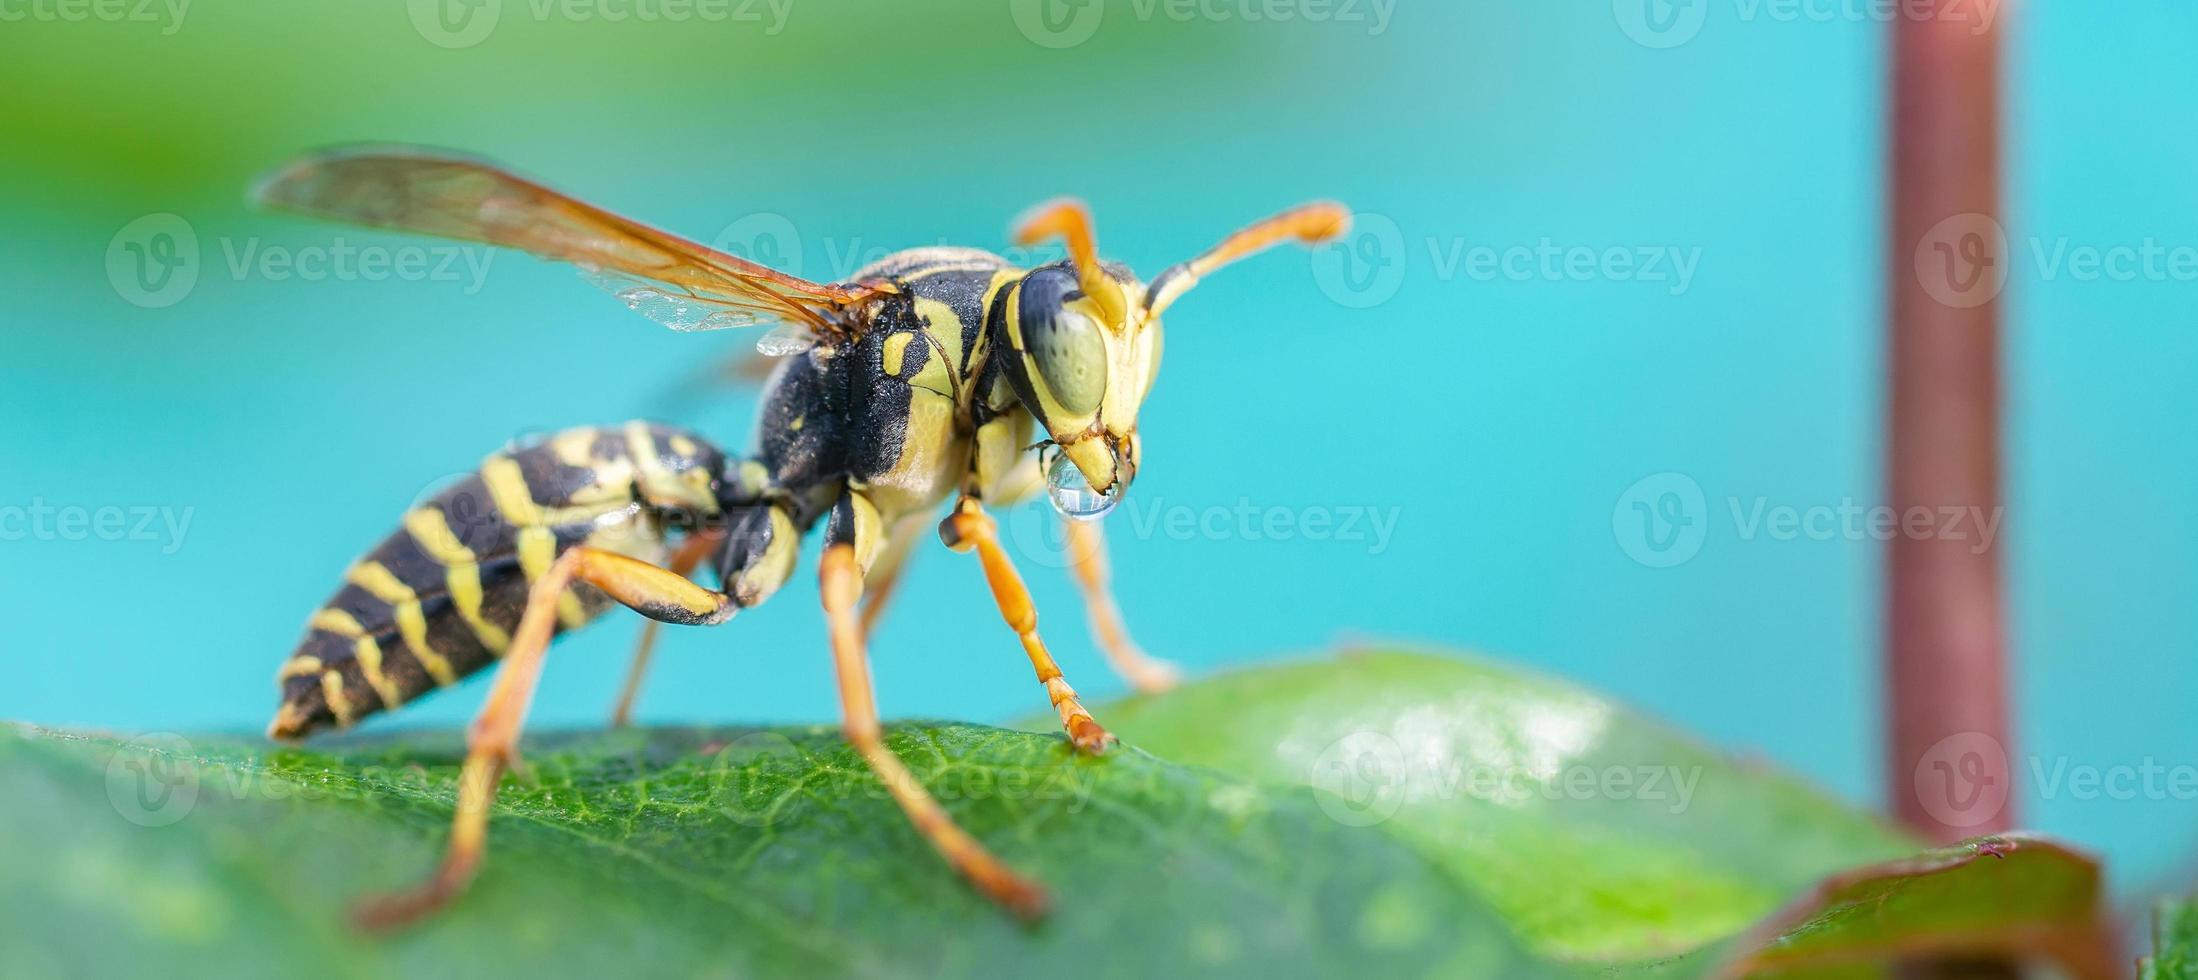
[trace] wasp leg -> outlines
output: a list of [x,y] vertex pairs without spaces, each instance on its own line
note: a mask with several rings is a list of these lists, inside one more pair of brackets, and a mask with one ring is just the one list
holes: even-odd
[[1096,642],[1114,670],[1142,694],[1166,692],[1179,682],[1180,672],[1173,663],[1150,656],[1132,640],[1110,586],[1110,569],[1102,530],[1097,523],[1063,518],[1071,569],[1086,606],[1088,620]]
[[[628,672],[613,710],[609,727],[614,729],[628,727],[641,685],[651,661],[662,622],[649,617],[644,622],[634,650]],[[671,558],[667,568],[684,578],[690,577],[697,566],[720,547],[726,532],[719,528],[698,532],[687,538]]]
[[991,900],[1027,920],[1043,915],[1049,899],[1042,887],[1014,872],[956,824],[883,741],[862,632],[855,608],[864,586],[865,568],[877,558],[882,530],[875,508],[858,493],[850,492],[834,508],[820,565],[822,603],[826,612],[843,713],[843,733],[895,799],[913,826],[957,872]]
[[866,642],[871,638],[901,580],[917,537],[915,532],[925,519],[923,515],[913,515],[898,521],[888,534],[880,554],[866,577],[860,612],[861,632]]
[[996,524],[974,497],[963,497],[940,526],[940,535],[951,550],[976,551],[1003,619],[1017,634],[1068,735],[1078,749],[1088,754],[1099,754],[1115,743],[1115,738],[1092,717],[1064,677],[1037,632],[1037,614],[1024,582],[998,541]]
[[485,854],[488,811],[503,773],[516,765],[518,739],[557,620],[559,599],[576,580],[595,586],[619,602],[651,618],[688,625],[716,625],[739,608],[730,595],[706,589],[673,572],[632,558],[582,546],[566,551],[530,588],[526,607],[489,697],[468,731],[468,752],[461,774],[453,828],[443,861],[427,881],[408,891],[370,899],[356,909],[360,925],[377,930],[401,927],[432,913],[462,893],[478,871]]
[[[1088,624],[1095,641],[1115,671],[1141,693],[1158,693],[1176,686],[1181,675],[1171,662],[1149,656],[1132,640],[1112,593],[1103,532],[1098,524],[1062,518],[1066,536],[1066,554],[1075,581],[1085,601]],[[1023,455],[985,498],[1008,507],[1038,495],[1044,486],[1036,455]]]

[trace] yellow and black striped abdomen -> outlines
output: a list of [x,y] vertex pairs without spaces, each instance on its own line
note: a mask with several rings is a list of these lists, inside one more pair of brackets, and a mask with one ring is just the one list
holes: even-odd
[[[492,455],[480,467],[404,515],[403,526],[351,566],[340,589],[309,619],[306,635],[278,675],[283,704],[270,732],[277,738],[296,738],[322,728],[347,726],[368,715],[393,708],[478,671],[502,654],[523,613],[532,580],[545,573],[560,553],[580,543],[656,561],[664,556],[662,518],[668,511],[714,512],[708,488],[724,463],[718,451],[686,432],[634,423],[621,428],[575,429],[536,445]],[[558,630],[581,626],[611,603],[590,586],[577,585],[560,598]]]

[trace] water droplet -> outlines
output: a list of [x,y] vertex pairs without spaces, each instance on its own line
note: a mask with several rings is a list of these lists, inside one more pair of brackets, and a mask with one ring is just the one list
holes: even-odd
[[1082,472],[1063,454],[1055,456],[1048,468],[1046,479],[1047,492],[1052,503],[1061,514],[1072,519],[1086,521],[1097,520],[1113,509],[1122,496],[1119,484],[1112,491],[1103,493],[1093,488]]
[[817,345],[815,339],[804,326],[788,324],[774,328],[758,339],[756,346],[757,352],[770,357],[788,356],[806,351]]
[[632,278],[596,272],[583,272],[583,277],[592,283],[611,292],[630,309],[669,328],[683,332],[749,325],[754,317],[746,312],[718,310],[692,296],[673,293],[647,285],[629,285]]

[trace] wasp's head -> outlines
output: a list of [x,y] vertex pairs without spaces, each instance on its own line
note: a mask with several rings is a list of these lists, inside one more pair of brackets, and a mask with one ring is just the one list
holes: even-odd
[[1100,270],[1106,281],[1086,289],[1073,265],[1065,262],[1033,270],[1018,283],[1004,311],[1005,372],[1023,403],[1061,454],[1099,495],[1118,494],[1134,477],[1139,460],[1137,413],[1153,382],[1159,361],[1161,328],[1158,318],[1146,316],[1135,299],[1142,291],[1125,269],[1111,265]]
[[[1026,245],[1058,234],[1066,240],[1070,259],[1028,272],[1006,296],[1000,341],[1005,373],[1021,399],[1063,458],[1099,496],[1110,500],[1130,484],[1140,465],[1137,415],[1156,378],[1163,344],[1160,314],[1203,275],[1224,264],[1290,237],[1312,244],[1338,236],[1349,226],[1349,211],[1329,201],[1306,205],[1242,230],[1195,259],[1166,269],[1148,285],[1138,282],[1126,267],[1098,259],[1088,211],[1077,201],[1057,201],[1038,207],[1018,225],[1016,240]],[[1057,506],[1064,504],[1058,465],[1047,472]]]

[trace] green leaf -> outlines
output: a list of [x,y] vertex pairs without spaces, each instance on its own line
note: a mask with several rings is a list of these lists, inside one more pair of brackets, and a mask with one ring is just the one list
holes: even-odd
[[1735,969],[1755,977],[1816,976],[1831,968],[1880,962],[1898,953],[1928,950],[1948,955],[1975,954],[2055,960],[2073,977],[2113,977],[2112,939],[2101,915],[2100,874],[2092,858],[2031,834],[1979,838],[1912,857],[1833,876],[1735,945],[1748,951],[1737,957]]
[[0,769],[11,792],[0,800],[0,976],[627,976],[898,976],[1542,976],[1487,908],[1408,848],[1336,823],[1303,791],[1262,790],[1235,779],[1171,765],[1130,748],[1099,759],[1075,758],[1059,738],[959,725],[897,727],[890,742],[971,832],[1055,890],[1057,913],[1026,929],[973,896],[918,838],[834,729],[631,732],[528,740],[533,788],[508,781],[493,818],[489,866],[465,900],[419,929],[379,942],[349,932],[342,911],[364,891],[405,885],[432,867],[450,818],[460,745],[451,734],[333,742],[316,751],[264,751],[253,741],[161,736],[131,741],[0,727]]
[[1614,964],[1677,955],[1735,935],[1833,872],[1913,853],[1919,845],[1875,819],[1765,767],[1734,760],[1579,687],[1478,660],[1397,652],[1354,652],[1335,658],[1280,665],[1105,707],[1100,719],[1132,744],[1172,760],[1204,765],[1276,785],[1312,785],[1338,820],[1377,829],[1413,846],[1501,912],[1532,947],[1554,957]]
[[2083,855],[2025,836],[1930,852],[1788,777],[1733,761],[1573,686],[1455,657],[1370,653],[1243,671],[1099,711],[1131,744],[1099,760],[1072,755],[1060,737],[952,724],[899,725],[890,742],[968,830],[1056,891],[1057,913],[1035,929],[1020,926],[970,893],[922,843],[834,728],[662,730],[529,738],[530,784],[508,781],[494,813],[490,864],[469,896],[416,931],[374,941],[349,931],[342,910],[362,892],[408,885],[432,866],[448,827],[461,748],[455,733],[331,740],[309,751],[268,749],[257,740],[164,735],[133,739],[0,727],[0,842],[0,976],[541,976],[545,975],[1076,976],[1693,977],[1715,975],[1871,975],[1893,953],[2052,955],[2076,977],[2103,976],[2097,869]]
[[2153,954],[2140,962],[2140,977],[2144,980],[2190,980],[2198,977],[2198,904],[2188,899],[2168,899],[2160,902],[2155,909],[2153,932]]

